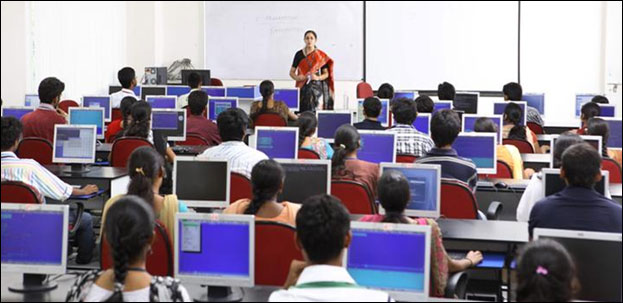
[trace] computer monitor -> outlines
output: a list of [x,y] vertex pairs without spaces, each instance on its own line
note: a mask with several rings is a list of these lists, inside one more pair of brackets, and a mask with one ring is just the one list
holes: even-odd
[[173,168],[173,194],[177,195],[178,199],[183,202],[192,207],[215,208],[226,208],[230,203],[230,166],[227,160],[216,160],[182,156],[175,157]]
[[464,114],[462,118],[462,128],[461,128],[463,132],[475,132],[474,127],[476,121],[480,118],[488,118],[492,120],[497,126],[497,130],[496,143],[497,145],[501,145],[503,141],[502,135],[503,125],[503,115],[488,115],[468,114]]
[[104,131],[105,119],[104,108],[94,108],[74,107],[70,107],[68,110],[69,125],[95,125],[97,128],[96,136],[97,134],[97,139],[104,139]]
[[211,83],[211,79],[210,70],[190,69],[182,69],[181,72],[182,81],[182,85],[188,85],[188,78],[191,73],[196,73],[200,75],[202,79],[202,84],[205,85],[210,85]]
[[[380,163],[381,176],[385,171],[392,170],[400,171],[408,179],[409,183],[411,198],[409,203],[405,211],[405,215],[412,217],[418,217],[439,218],[440,214],[441,165],[401,163]],[[383,215],[386,212],[380,204],[380,211]]]
[[318,124],[317,127],[317,137],[326,139],[330,143],[334,142],[334,138],[336,130],[341,126],[345,124],[352,124],[353,120],[353,115],[351,111],[347,110],[334,110],[326,111],[320,110],[316,112]]
[[177,110],[175,109],[154,109],[152,112],[152,129],[165,137],[167,141],[186,141],[186,130],[187,126],[186,119],[186,111],[182,109]]
[[521,110],[522,110],[522,114],[520,122],[520,125],[526,125],[527,117],[527,112],[526,108],[527,104],[525,101],[497,101],[499,102],[494,102],[494,109],[493,111],[494,115],[501,115],[503,116],[507,105],[512,102],[520,106]]
[[25,115],[35,110],[35,108],[33,107],[2,107],[2,117],[14,117],[19,120]]
[[82,96],[82,106],[86,108],[103,108],[105,116],[105,122],[111,122],[112,113],[112,109],[111,105],[110,96]]
[[609,126],[610,134],[609,139],[608,137],[607,147],[611,149],[622,150],[622,118],[602,118],[607,122]]
[[456,93],[453,102],[453,107],[454,109],[463,111],[470,114],[476,114],[478,109],[478,105],[479,93],[473,92],[459,92],[461,93]]
[[586,103],[591,102],[592,98],[598,95],[596,94],[579,93],[575,95],[575,116],[580,118],[581,114],[581,107]]
[[396,156],[396,134],[392,132],[367,130],[359,130],[361,146],[357,154],[358,159],[374,163],[378,163],[385,162],[394,163]]
[[[559,192],[567,186],[565,180],[560,177],[560,168],[542,168],[543,182],[543,192],[545,197],[546,197]],[[595,184],[595,190],[604,196],[609,190],[609,171],[602,171],[602,180]]]
[[282,101],[293,111],[299,111],[299,102],[300,98],[299,95],[300,93],[299,88],[281,88],[279,89],[275,89],[274,96],[274,100]]
[[94,125],[64,125],[56,124],[54,129],[53,150],[53,163],[80,164],[72,166],[72,170],[78,171],[84,168],[78,165],[95,163],[96,145],[96,133],[97,127]]
[[497,174],[497,135],[493,133],[469,133],[461,132],[455,140],[452,146],[460,157],[469,158],[475,163],[477,170],[479,174]]
[[141,91],[141,99],[147,101],[147,96],[166,96],[166,86],[142,86]]
[[25,97],[25,101],[24,106],[29,107],[37,108],[40,104],[40,100],[38,95],[36,94],[26,94]]
[[[387,127],[388,127],[389,124],[390,112],[389,108],[390,104],[390,100],[388,99],[379,99],[381,103],[382,107],[382,109],[378,119],[382,126]],[[362,122],[365,118],[364,112],[363,105],[365,99],[358,99],[358,105],[357,118],[358,122]]]
[[[110,85],[109,88],[109,95],[117,92],[122,90],[122,87],[120,86]],[[136,96],[141,96],[141,87],[142,86],[138,85],[133,88],[133,91]]]
[[427,113],[419,113],[413,123],[413,125],[416,129],[417,130],[427,135],[431,134],[430,133],[431,114]]
[[147,95],[146,100],[150,105],[152,109],[176,109],[177,107],[177,97],[175,96],[148,96]]
[[581,286],[579,292],[575,299],[579,300],[621,302],[623,298],[621,289],[622,281],[622,269],[621,265],[622,253],[622,233],[612,233],[566,230],[548,229],[534,228],[534,239],[551,239],[556,241],[564,246],[571,256],[575,264],[577,277]]
[[424,301],[428,298],[430,282],[431,227],[427,225],[380,223],[360,222],[351,222],[352,240],[344,256],[344,263],[348,272],[358,285],[363,287],[377,289],[388,292],[392,298],[401,301]]
[[452,101],[434,101],[434,105],[433,114],[438,111],[440,110],[447,109],[452,109]]
[[[604,137],[598,136],[582,135],[580,136],[584,142],[588,143],[596,149],[600,155],[602,154],[603,138]],[[556,143],[560,135],[551,135],[550,140],[550,154],[554,154],[555,153],[555,149]],[[553,156],[550,163],[550,168],[553,168],[554,161]]]
[[545,94],[543,93],[524,93],[521,100],[526,102],[528,106],[532,107],[538,110],[538,112],[542,115],[544,115],[544,102]]
[[218,115],[223,112],[230,108],[238,108],[239,101],[237,97],[216,97],[208,96],[208,118],[213,121],[217,120]]
[[225,87],[211,86],[204,86],[201,88],[208,96],[215,97],[225,97],[226,95],[226,89]]
[[[9,290],[19,292],[48,291],[56,288],[56,284],[44,283],[45,274],[66,274],[66,268],[68,237],[68,205],[1,203],[1,230],[1,269],[3,274],[7,272],[24,273],[24,283],[9,286]],[[28,285],[26,279],[31,283],[36,279],[39,285]]]
[[166,87],[166,95],[171,96],[176,96],[178,97],[190,93],[191,89],[189,86],[177,85],[170,85]]
[[282,193],[278,196],[278,201],[287,201],[295,203],[302,203],[309,197],[320,194],[330,194],[331,182],[331,160],[319,160],[301,159],[297,160],[283,159],[275,160],[280,163],[284,170],[286,176]]
[[298,149],[299,129],[296,127],[265,127],[257,126],[255,130],[254,140],[250,140],[251,147],[263,152],[270,158],[275,159],[297,159],[298,155]]
[[231,87],[227,87],[226,90],[226,96],[231,97],[237,97],[241,99],[249,99],[258,100],[262,98],[262,97],[259,91],[259,85],[254,85],[256,86],[247,86]]
[[413,100],[416,98],[417,92],[413,91],[395,91],[393,100],[396,100],[402,98],[406,98],[412,100]]
[[616,108],[614,104],[598,104],[600,108],[600,117],[615,117],[616,112]]

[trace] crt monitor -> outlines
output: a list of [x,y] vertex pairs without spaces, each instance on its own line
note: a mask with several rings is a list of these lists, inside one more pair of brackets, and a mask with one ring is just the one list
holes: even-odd
[[14,117],[19,120],[25,115],[33,111],[34,111],[35,108],[31,107],[2,107],[2,117]]
[[476,114],[478,109],[478,105],[479,93],[465,92],[460,93],[456,93],[453,102],[453,107],[454,109],[463,111],[470,114]]
[[298,151],[299,129],[296,127],[258,127],[255,128],[255,133],[254,138],[251,142],[251,147],[256,149],[266,154],[269,158],[276,159],[297,159]]
[[68,111],[69,125],[95,125],[97,128],[97,139],[104,139],[104,131],[105,119],[104,108],[94,108],[74,107],[70,107]]
[[331,110],[329,111],[318,111],[316,112],[318,124],[317,127],[317,137],[323,138],[329,142],[333,143],[336,130],[341,126],[345,124],[352,124],[353,121],[352,116],[352,112],[348,110]]
[[86,108],[103,108],[105,116],[105,122],[110,122],[111,120],[112,110],[111,105],[110,96],[82,96],[82,106]]
[[170,85],[166,87],[166,95],[171,96],[176,96],[178,97],[187,94],[189,94],[191,89],[189,86]]
[[615,105],[611,104],[598,104],[600,108],[600,117],[615,117],[616,112],[616,108]]
[[279,89],[275,89],[274,94],[274,100],[283,102],[293,111],[299,111],[299,102],[300,98],[299,95],[300,93],[299,88],[281,88]]
[[348,272],[359,286],[385,291],[389,293],[392,298],[398,301],[425,301],[429,294],[430,279],[431,227],[427,225],[357,222],[351,222],[352,240],[344,256],[344,263]]
[[24,105],[27,107],[31,107],[36,108],[39,106],[40,102],[39,96],[35,94],[26,94],[25,97],[25,101]]
[[574,299],[589,301],[600,301],[621,302],[623,298],[621,294],[622,276],[622,269],[621,265],[622,253],[622,233],[611,233],[535,228],[534,233],[534,239],[552,239],[563,245],[569,253],[574,261],[576,268],[576,274],[579,280],[581,287],[579,293]]
[[[406,215],[412,217],[425,217],[437,219],[440,215],[440,201],[441,179],[441,165],[402,163],[380,163],[381,175],[386,171],[391,170],[400,171],[407,179],[409,183],[411,198],[409,203],[405,211]],[[380,206],[380,212],[385,213],[385,210]]]
[[96,146],[96,125],[61,125],[57,124],[54,129],[53,156],[53,163],[84,164],[91,164],[95,162]]
[[164,109],[154,109],[152,112],[152,129],[161,135],[165,137],[167,141],[186,141],[186,110]]
[[431,114],[427,113],[419,113],[413,123],[413,125],[416,129],[417,130],[427,135],[431,134],[430,133]]
[[461,132],[455,140],[452,146],[460,157],[471,159],[474,163],[479,174],[497,174],[497,147],[496,140],[497,135],[493,133],[467,133]]
[[176,109],[177,107],[177,97],[175,96],[148,96],[147,95],[146,100],[150,105],[152,109]]
[[528,106],[532,107],[538,110],[538,112],[542,115],[544,115],[544,102],[545,94],[543,93],[524,93],[521,100],[526,102]]
[[[381,101],[382,109],[378,119],[382,126],[387,127],[389,126],[390,110],[389,111],[390,104],[389,99],[378,99]],[[358,110],[357,112],[358,122],[362,122],[365,118],[363,107],[363,104],[365,99],[358,99]]]
[[581,114],[581,107],[586,103],[591,102],[592,98],[598,95],[596,94],[591,94],[581,93],[575,95],[575,116],[580,118]]
[[207,86],[203,86],[202,89],[208,96],[215,97],[225,97],[226,95],[226,89],[225,87]]
[[317,160],[301,159],[297,160],[283,159],[278,159],[277,162],[279,162],[285,171],[285,179],[283,191],[278,197],[278,201],[287,201],[295,203],[302,203],[309,197],[320,194],[330,194],[331,176],[331,160]]
[[497,101],[499,102],[494,102],[494,112],[493,110],[494,115],[501,115],[503,116],[507,105],[512,102],[513,103],[517,104],[521,107],[522,113],[521,119],[520,120],[520,124],[522,125],[526,125],[527,117],[527,113],[526,109],[527,103],[523,101]]
[[497,142],[496,144],[501,145],[503,140],[502,136],[503,122],[503,115],[486,115],[468,114],[464,114],[462,118],[462,128],[461,128],[463,132],[475,132],[474,127],[476,120],[483,117],[491,119],[497,126],[497,134],[496,138]]
[[237,108],[239,101],[237,97],[215,97],[209,96],[207,105],[208,109],[208,119],[213,120],[211,121],[216,121],[219,114],[225,111],[230,108]]
[[229,197],[230,193],[230,167],[227,160],[211,160],[192,157],[179,156],[175,158],[173,169],[173,194],[176,194],[179,200],[185,202],[188,206],[195,207],[224,208],[230,205]]
[[414,100],[416,97],[416,92],[414,91],[395,91],[393,100],[396,100],[402,98],[406,98],[412,100]]
[[622,150],[622,118],[602,118],[609,124],[610,135],[606,144],[608,148]]
[[141,95],[140,95],[142,100],[146,100],[147,96],[166,96],[166,86],[142,86],[141,91]]
[[452,101],[434,101],[434,106],[433,113],[434,113],[440,110],[447,109],[452,109]]
[[[600,155],[602,154],[603,138],[604,137],[598,136],[583,135],[579,136],[581,137],[583,141],[589,144],[597,150]],[[552,135],[550,138],[550,154],[554,155],[556,143],[560,135]],[[553,157],[551,157],[550,166],[552,169],[553,167],[554,163]]]
[[359,130],[361,145],[357,155],[358,159],[374,163],[388,162],[392,163],[395,162],[396,154],[396,134],[392,132],[365,130]]
[[[543,192],[545,197],[559,192],[564,189],[567,185],[564,179],[561,178],[560,173],[560,169],[548,168],[542,168],[543,180]],[[609,171],[602,171],[602,180],[594,185],[595,190],[601,194],[606,195],[609,191]]]
[[185,69],[181,71],[182,83],[182,85],[188,85],[188,78],[191,73],[197,73],[201,76],[202,80],[202,85],[210,85],[211,83],[211,79],[210,70],[189,69]]

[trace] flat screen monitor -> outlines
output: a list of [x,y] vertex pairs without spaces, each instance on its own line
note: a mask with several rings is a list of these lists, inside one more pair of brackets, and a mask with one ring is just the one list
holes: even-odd
[[225,87],[209,86],[203,86],[202,89],[208,96],[215,97],[225,97],[226,95],[226,89]]
[[208,96],[208,118],[213,121],[217,121],[218,115],[223,112],[230,108],[238,108],[239,101],[237,97],[216,97]]
[[402,98],[406,98],[412,100],[414,100],[416,97],[417,93],[414,91],[395,91],[393,100],[396,100]]
[[56,124],[54,129],[53,156],[53,163],[80,164],[91,164],[95,162],[96,146],[96,125],[64,125]]
[[453,107],[454,109],[463,111],[470,114],[476,114],[478,109],[478,105],[479,93],[465,92],[456,93],[453,102]]
[[196,73],[200,75],[202,79],[202,84],[206,85],[210,85],[211,83],[211,79],[210,70],[190,69],[185,69],[181,71],[182,81],[182,85],[188,85],[188,78],[191,73]]
[[616,106],[612,104],[598,104],[600,108],[600,117],[615,117],[616,111]]
[[476,121],[480,118],[488,118],[492,120],[496,124],[497,128],[496,144],[501,145],[503,141],[502,135],[503,125],[503,115],[486,115],[468,114],[464,114],[462,118],[462,128],[461,128],[463,132],[475,132],[474,127]]
[[141,91],[141,95],[140,95],[142,100],[146,100],[147,96],[166,96],[166,86],[142,86]]
[[24,106],[29,107],[37,108],[40,104],[40,100],[38,95],[36,94],[26,94],[25,97],[25,101]]
[[606,144],[608,148],[622,150],[622,118],[602,118],[609,124],[610,135]]
[[575,95],[575,116],[580,118],[581,114],[581,107],[586,103],[591,102],[592,98],[598,95],[596,94],[591,94],[581,93]]
[[522,116],[520,122],[521,125],[526,125],[527,117],[527,113],[526,109],[527,103],[523,101],[501,101],[497,102],[494,102],[494,111],[493,111],[495,115],[501,115],[503,116],[507,105],[512,102],[513,103],[518,104],[521,108],[522,112]]
[[147,96],[146,100],[150,105],[152,109],[176,109],[177,107],[177,97],[175,96]]
[[176,86],[170,85],[166,87],[166,95],[171,96],[176,96],[178,97],[190,93],[191,89],[189,86],[185,86],[181,85],[182,86]]
[[249,99],[258,100],[262,97],[259,91],[259,87],[260,86],[257,85],[253,86],[230,87],[226,87],[226,96],[231,97],[237,97],[241,99]]
[[[603,138],[604,137],[599,136],[581,135],[582,140],[587,143],[594,147],[597,150],[600,155],[602,154]],[[554,155],[556,143],[560,135],[551,135],[550,140],[550,154]],[[551,157],[550,166],[552,169],[554,166],[554,161],[553,157]]]
[[419,113],[416,118],[416,119],[413,123],[413,125],[416,129],[417,130],[427,135],[430,135],[431,114],[427,113]]
[[[380,163],[381,175],[386,171],[391,170],[400,171],[407,179],[409,183],[411,198],[404,213],[408,216],[417,217],[439,218],[440,214],[441,165],[423,164],[397,163],[396,164],[388,163]],[[385,210],[380,205],[380,212],[385,214]]]
[[111,122],[112,110],[110,96],[82,96],[82,106],[86,108],[103,108],[105,115],[105,122]]
[[295,203],[302,203],[309,197],[320,194],[330,194],[331,180],[331,160],[319,160],[301,159],[297,160],[281,159],[276,160],[282,165],[286,176],[282,193],[278,196],[278,201],[287,201]]
[[[389,126],[390,112],[389,107],[389,103],[390,103],[389,99],[378,99],[381,101],[382,109],[378,119],[382,126],[387,127]],[[358,99],[358,110],[357,112],[358,122],[362,122],[365,118],[364,112],[363,105],[365,99]]]
[[522,101],[526,102],[528,106],[532,107],[538,110],[538,112],[542,115],[544,115],[544,102],[545,94],[543,93],[525,93],[524,95],[523,93]]
[[31,112],[36,108],[32,107],[2,107],[2,117],[14,117],[19,120],[25,115]]
[[453,149],[455,149],[460,157],[471,159],[476,166],[478,173],[483,174],[497,174],[497,149],[496,147],[497,135],[493,133],[467,133],[461,132],[452,145]]
[[396,154],[396,134],[392,132],[365,130],[359,130],[361,146],[357,155],[358,159],[374,163],[388,162],[391,163],[395,162]]
[[337,129],[341,126],[345,124],[352,124],[353,120],[353,115],[351,111],[347,110],[332,110],[330,111],[318,111],[316,112],[318,124],[317,127],[317,135],[319,138],[323,138],[329,142],[333,143],[335,133]]
[[[119,91],[121,91],[122,87],[120,86],[116,86],[112,85],[110,86],[109,87],[109,95],[115,93]],[[141,87],[142,86],[138,85],[133,88],[134,95],[137,96],[141,96]]]
[[283,102],[293,111],[299,111],[299,102],[300,98],[299,95],[300,93],[298,88],[282,88],[280,89],[275,89],[274,96],[274,100]]
[[173,194],[177,195],[178,199],[183,202],[192,207],[217,208],[226,208],[230,203],[230,167],[227,160],[210,160],[192,157],[179,156],[175,158],[173,169]]
[[92,108],[70,107],[68,110],[69,125],[95,125],[97,128],[96,136],[97,134],[97,139],[104,139],[104,131],[105,119],[104,108]]
[[181,109],[180,110],[172,109],[154,109],[152,112],[152,129],[165,137],[167,141],[186,141],[186,130],[187,126],[186,117],[186,111]]
[[297,159],[298,155],[298,150],[299,128],[295,127],[261,127],[259,126],[255,128],[255,133],[254,140],[251,140],[251,147],[263,152],[270,158],[275,159]]
[[[542,168],[543,180],[543,191],[545,197],[555,194],[563,190],[567,186],[565,180],[560,177],[560,168]],[[606,196],[606,191],[609,191],[609,171],[602,171],[602,180],[594,185],[595,190],[601,194]]]
[[433,113],[434,113],[440,110],[447,109],[452,109],[452,101],[434,101],[434,106]]

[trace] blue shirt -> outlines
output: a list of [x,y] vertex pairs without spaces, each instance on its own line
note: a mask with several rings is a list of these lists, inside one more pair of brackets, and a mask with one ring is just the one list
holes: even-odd
[[458,180],[467,183],[472,190],[473,191],[476,186],[478,178],[477,174],[476,165],[469,159],[458,156],[456,150],[452,149],[442,149],[434,147],[426,155],[418,159],[415,163],[430,164],[437,164],[441,165],[442,178]]

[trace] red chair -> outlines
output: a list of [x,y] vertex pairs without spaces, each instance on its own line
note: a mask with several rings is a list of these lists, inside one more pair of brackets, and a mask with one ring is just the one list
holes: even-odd
[[[160,276],[173,276],[174,272],[173,265],[173,246],[166,227],[157,219],[154,230],[155,234],[155,239],[151,246],[151,253],[147,255],[146,265],[146,269],[151,275]],[[113,268],[114,264],[106,237],[103,234],[100,246],[100,266],[102,270]]]
[[302,254],[295,242],[295,228],[285,224],[275,222],[261,221],[255,221],[255,285],[270,286],[284,286],[292,260],[303,260]]
[[515,146],[519,150],[521,154],[530,154],[535,152],[533,147],[528,141],[516,139],[503,139],[503,144],[506,145],[511,145]]
[[480,175],[479,173],[479,178],[483,179],[487,178],[496,179],[511,179],[513,178],[513,174],[512,170],[508,164],[502,161],[498,160],[497,163],[496,167],[497,173],[495,174],[488,174]]
[[403,154],[398,154],[400,155],[396,155],[396,163],[414,163],[417,159],[418,157],[413,155]]
[[113,143],[110,155],[110,162],[112,167],[120,167],[124,168],[127,166],[127,162],[132,152],[139,147],[144,146],[153,146],[150,142],[143,138],[137,137],[124,137],[122,138],[116,139]]
[[66,113],[68,113],[68,109],[71,107],[77,107],[81,106],[75,101],[71,100],[64,100],[59,103],[58,107],[64,111]]
[[478,219],[478,208],[475,197],[468,185],[461,181],[448,179],[442,179],[441,184],[441,215],[447,218],[456,219]]
[[121,120],[123,119],[123,115],[120,109],[118,108],[113,108],[112,110],[111,117],[112,121],[117,120]]
[[245,176],[239,173],[231,172],[230,183],[230,204],[231,204],[241,199],[251,199],[253,198],[251,181]]
[[609,182],[612,184],[616,183],[617,184],[623,183],[622,182],[622,169],[620,165],[614,160],[610,158],[602,158],[602,168],[603,170],[607,170],[609,173]]
[[531,131],[537,135],[544,134],[544,130],[542,126],[536,123],[532,122],[527,122],[527,126]]
[[321,159],[319,154],[313,150],[305,149],[300,148],[298,151],[298,159]]
[[220,79],[216,78],[211,78],[210,81],[210,86],[216,86],[220,87],[224,86],[222,81]]
[[284,120],[282,116],[276,113],[264,113],[255,117],[253,121],[254,122],[254,126],[266,126],[279,127],[283,127],[287,126],[287,121]]
[[210,145],[210,144],[207,139],[197,134],[193,133],[189,133],[187,134],[186,135],[186,140],[181,142],[177,142],[177,145],[192,146],[206,146]]
[[351,214],[376,214],[377,212],[374,196],[367,187],[367,186],[359,182],[351,180],[331,180],[331,194],[341,200],[341,201]]
[[373,97],[374,95],[374,93],[371,86],[366,82],[359,82],[357,86],[357,98],[360,99],[364,98]]
[[53,154],[53,147],[51,143],[47,140],[42,138],[33,137],[29,137],[21,140],[18,146],[16,154],[19,158],[26,159],[33,159],[42,165],[48,165],[52,164]]

